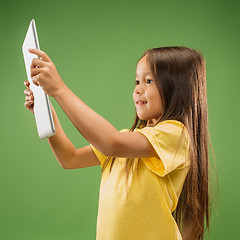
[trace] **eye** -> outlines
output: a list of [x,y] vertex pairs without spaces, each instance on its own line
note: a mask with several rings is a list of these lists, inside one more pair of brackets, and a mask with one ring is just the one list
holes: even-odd
[[139,80],[136,80],[135,83],[137,86],[139,84]]
[[147,82],[149,84],[153,82],[153,80],[148,79]]

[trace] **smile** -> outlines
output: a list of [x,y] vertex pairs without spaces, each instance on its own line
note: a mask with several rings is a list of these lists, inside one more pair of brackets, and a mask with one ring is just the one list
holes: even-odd
[[136,104],[139,105],[143,105],[147,103],[148,102],[141,101],[137,101]]

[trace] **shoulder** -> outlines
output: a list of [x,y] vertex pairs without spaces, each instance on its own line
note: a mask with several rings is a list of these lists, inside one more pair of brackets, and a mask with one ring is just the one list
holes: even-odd
[[187,129],[183,123],[177,120],[164,120],[164,121],[157,123],[155,126],[151,127],[146,127],[148,126],[139,129],[135,129],[134,131],[143,132],[148,132],[153,134],[154,133],[158,135],[159,133],[163,134],[165,133],[169,135],[173,135],[178,136],[178,135],[183,133],[183,132],[188,135],[188,133]]
[[170,127],[177,128],[185,128],[185,126],[181,121],[175,120],[165,120],[161,122],[160,122],[153,127],[154,128]]
[[170,151],[176,151],[176,147],[177,148],[181,147],[182,151],[188,151],[189,147],[190,140],[187,128],[186,127],[182,122],[175,120],[165,120],[161,122],[152,127],[146,127],[139,129],[137,129],[133,130],[141,133],[147,137],[152,144],[169,150]]
[[[181,121],[175,120],[165,120],[156,124],[155,126],[149,127],[146,126],[142,128],[138,128],[134,129],[134,132],[147,133],[157,136],[165,134],[169,136],[174,136],[176,137],[183,134],[184,136],[185,134],[188,139],[189,135],[186,127]],[[121,129],[120,132],[129,132],[129,129]]]
[[147,166],[149,168],[156,173],[161,176],[163,176],[172,171],[176,169],[185,168],[189,163],[188,157],[189,141],[188,134],[187,130],[185,126],[182,122],[175,120],[165,120],[161,122],[152,127],[144,127],[140,129],[135,129],[135,131],[139,132],[146,136],[156,152],[159,158],[154,157],[148,158],[143,158],[143,160]]

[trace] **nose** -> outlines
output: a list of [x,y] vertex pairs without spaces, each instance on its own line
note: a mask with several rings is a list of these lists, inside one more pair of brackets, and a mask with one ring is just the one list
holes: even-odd
[[138,85],[136,85],[135,89],[135,93],[139,95],[143,94],[144,90],[142,85],[140,84]]

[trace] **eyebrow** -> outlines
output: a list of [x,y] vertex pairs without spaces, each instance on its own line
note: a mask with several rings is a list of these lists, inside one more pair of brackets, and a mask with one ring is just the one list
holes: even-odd
[[[147,72],[147,73],[144,74],[146,75],[152,75],[152,73],[151,72]],[[136,73],[136,78],[138,76]]]

